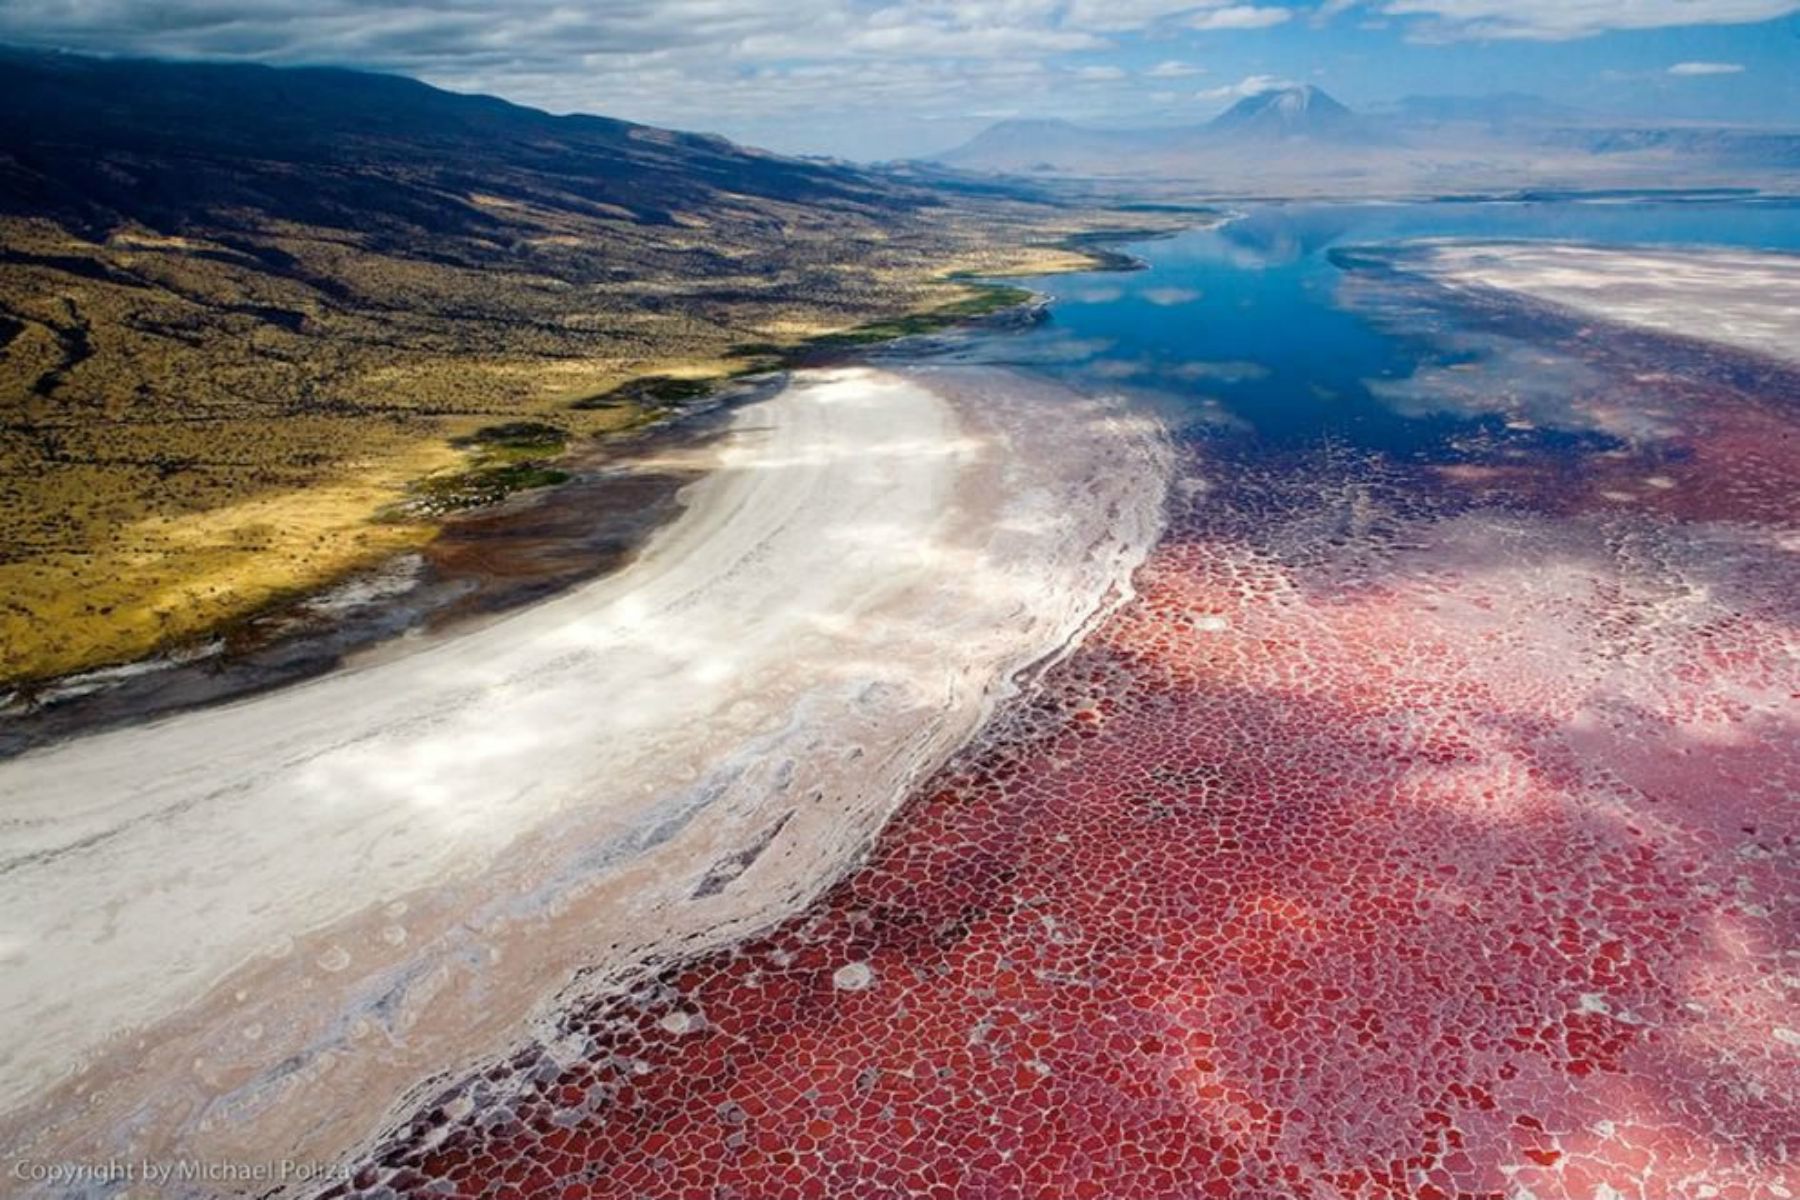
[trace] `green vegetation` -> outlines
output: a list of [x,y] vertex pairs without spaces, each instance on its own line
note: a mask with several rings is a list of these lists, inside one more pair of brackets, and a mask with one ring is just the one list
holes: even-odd
[[559,456],[569,443],[569,434],[560,427],[536,421],[520,421],[482,427],[471,434],[451,439],[451,446],[470,452],[477,466],[527,463]]
[[894,318],[866,323],[842,332],[827,334],[808,339],[803,348],[813,351],[828,351],[869,345],[938,331],[962,322],[1021,305],[1031,300],[1033,294],[1021,288],[997,285],[971,285],[977,287],[977,294],[925,311]]
[[517,492],[561,484],[569,478],[568,474],[540,462],[531,461],[503,465],[483,466],[464,471],[429,477],[411,485],[407,508],[414,514],[431,515],[494,504]]
[[859,324],[850,328],[812,335],[791,343],[747,343],[731,347],[728,352],[731,357],[756,361],[735,374],[794,366],[835,351],[850,350],[934,332],[1030,303],[1035,294],[1023,288],[973,281],[970,272],[952,272],[944,280],[957,284],[967,295],[923,310]]
[[766,342],[737,344],[726,349],[727,358],[749,360],[732,370],[714,376],[691,378],[655,376],[635,380],[596,396],[574,402],[572,410],[635,408],[652,412],[667,409],[711,395],[723,380],[801,365],[820,356],[937,331],[1029,303],[1035,294],[1023,288],[970,281],[967,272],[956,272],[944,278],[974,293],[926,310],[862,324],[846,330],[815,334],[788,344]]
[[711,392],[712,384],[704,379],[675,378],[667,376],[649,376],[626,383],[602,393],[576,401],[570,408],[579,411],[668,406],[703,397]]
[[488,450],[552,452],[559,451],[568,441],[567,432],[556,426],[534,421],[519,421],[482,427],[471,434],[452,439],[452,445],[460,447],[476,447]]
[[410,484],[407,501],[384,514],[384,519],[430,516],[496,503],[517,492],[551,486],[567,481],[568,474],[549,465],[548,461],[562,455],[569,442],[569,434],[558,426],[538,421],[515,421],[481,427],[469,434],[450,439],[451,445],[468,453],[468,465],[463,469],[438,473]]

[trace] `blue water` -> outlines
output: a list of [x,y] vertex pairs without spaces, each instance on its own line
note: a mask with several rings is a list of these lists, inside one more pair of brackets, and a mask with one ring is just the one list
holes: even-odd
[[[1028,333],[983,341],[971,355],[982,361],[1009,362],[1146,398],[1190,436],[1254,442],[1262,451],[1327,442],[1402,457],[1443,459],[1460,437],[1499,427],[1507,412],[1471,410],[1466,398],[1437,412],[1429,399],[1436,369],[1458,365],[1498,395],[1575,386],[1591,367],[1558,363],[1552,328],[1539,347],[1532,330],[1469,327],[1454,307],[1384,300],[1380,287],[1359,289],[1330,255],[1335,248],[1398,244],[1420,238],[1551,239],[1603,245],[1722,246],[1800,252],[1800,200],[1638,200],[1615,201],[1286,205],[1258,208],[1224,225],[1125,247],[1151,264],[1149,270],[1049,276],[1023,282],[1054,298],[1048,322]],[[1545,452],[1608,437],[1552,418],[1534,437]],[[1399,382],[1412,401],[1398,404],[1383,390]]]

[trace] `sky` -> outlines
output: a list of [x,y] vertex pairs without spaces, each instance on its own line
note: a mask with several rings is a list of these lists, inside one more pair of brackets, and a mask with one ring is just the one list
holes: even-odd
[[0,0],[0,42],[103,53],[351,66],[405,73],[454,90],[483,92],[558,112],[591,112],[671,127],[714,132],[775,150],[870,160],[925,155],[952,147],[998,120],[1055,116],[1104,127],[1186,124],[1205,120],[1245,94],[1289,83],[1314,83],[1355,109],[1375,110],[1409,96],[1527,91],[1595,114],[1800,126],[1800,0],[1206,0],[673,0]]

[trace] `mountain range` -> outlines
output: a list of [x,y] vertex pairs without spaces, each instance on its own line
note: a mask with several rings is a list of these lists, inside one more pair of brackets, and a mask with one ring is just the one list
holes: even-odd
[[1381,112],[1356,113],[1314,85],[1273,88],[1244,98],[1205,124],[1138,128],[1091,128],[1060,120],[1029,119],[1000,122],[935,161],[964,171],[1040,177],[1118,178],[1178,183],[1219,195],[1235,192],[1348,193],[1393,190],[1457,191],[1519,187],[1667,185],[1672,170],[1691,186],[1752,182],[1800,169],[1800,131],[1606,120],[1528,94],[1411,96]]
[[1243,99],[1205,125],[1095,130],[1062,120],[1022,119],[999,122],[963,145],[937,157],[941,164],[967,170],[1107,174],[1121,166],[1201,154],[1209,150],[1260,143],[1275,146],[1297,142],[1361,143],[1373,135],[1362,120],[1320,88],[1305,86],[1263,92]]
[[762,154],[711,136],[673,132],[595,116],[556,116],[489,97],[446,92],[405,77],[338,69],[114,59],[0,50],[0,70],[7,82],[8,119],[0,128],[0,210],[99,224],[125,219],[175,226],[242,208],[266,216],[370,229],[416,224],[422,232],[472,234],[504,224],[494,211],[468,199],[470,191],[649,225],[667,224],[678,211],[736,196],[837,206],[909,207],[931,198],[848,168]]

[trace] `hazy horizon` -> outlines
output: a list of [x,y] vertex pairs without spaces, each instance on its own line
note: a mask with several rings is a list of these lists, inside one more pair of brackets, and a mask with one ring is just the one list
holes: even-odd
[[456,91],[484,93],[555,112],[584,112],[719,134],[777,151],[875,159],[928,155],[949,149],[998,120],[1054,117],[1101,128],[1198,124],[1259,89],[1314,83],[1354,109],[1378,110],[1411,95],[1532,94],[1600,117],[1787,124],[1800,108],[1800,0],[1658,0],[1634,5],[1488,0],[1328,0],[1318,4],[1161,0],[893,0],[686,0],[567,6],[548,2],[314,3],[260,0],[226,9],[204,0],[145,7],[119,0],[75,6],[50,0],[21,0],[0,11],[0,41],[26,47],[167,58],[342,66],[401,73]]

